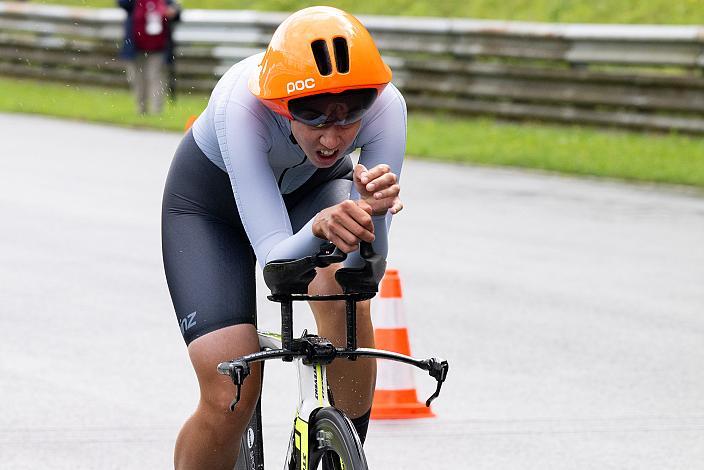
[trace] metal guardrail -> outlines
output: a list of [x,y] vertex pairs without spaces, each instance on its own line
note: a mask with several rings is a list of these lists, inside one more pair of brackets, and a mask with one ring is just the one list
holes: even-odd
[[[394,83],[402,89],[410,108],[493,115],[502,117],[596,124],[704,134],[704,27],[678,26],[548,24],[456,19],[361,16],[394,73]],[[0,3],[0,74],[125,87],[124,64],[117,58],[122,39],[124,12],[118,9],[90,9],[7,2]],[[178,91],[207,92],[234,62],[264,49],[274,30],[288,14],[241,11],[185,10],[175,32]]]

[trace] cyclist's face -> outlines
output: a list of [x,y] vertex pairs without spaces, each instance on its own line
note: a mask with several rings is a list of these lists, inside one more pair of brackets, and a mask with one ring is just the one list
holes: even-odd
[[291,121],[291,129],[294,137],[308,158],[316,167],[321,168],[331,167],[340,157],[342,152],[346,150],[354,140],[358,132],[361,125],[361,120],[345,126],[335,125],[320,128],[312,127],[296,121]]

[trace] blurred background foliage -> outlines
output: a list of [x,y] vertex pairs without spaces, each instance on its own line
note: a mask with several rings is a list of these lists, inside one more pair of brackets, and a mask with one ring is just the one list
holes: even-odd
[[[268,11],[293,11],[309,6],[324,4],[338,7],[356,14],[415,16],[457,17],[545,22],[651,24],[704,24],[704,0],[442,0],[438,1],[416,0],[340,0],[333,2],[324,2],[312,0],[182,0],[183,8],[202,9],[246,9]],[[34,3],[58,4],[93,7],[108,7],[117,5],[115,0],[38,0]]]

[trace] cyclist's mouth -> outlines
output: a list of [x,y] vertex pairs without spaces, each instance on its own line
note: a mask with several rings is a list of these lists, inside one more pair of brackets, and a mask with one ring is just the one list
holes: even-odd
[[334,160],[336,159],[339,152],[339,149],[331,150],[326,150],[320,150],[316,151],[316,156],[322,161],[329,161]]

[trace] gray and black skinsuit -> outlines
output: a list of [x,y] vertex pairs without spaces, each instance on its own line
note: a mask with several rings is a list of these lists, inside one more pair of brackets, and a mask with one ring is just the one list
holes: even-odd
[[[167,178],[162,208],[162,246],[167,283],[186,344],[201,336],[227,326],[246,323],[255,324],[255,257],[263,267],[270,260],[299,258],[318,252],[323,241],[312,234],[312,220],[319,211],[349,198],[354,200],[359,196],[352,184],[352,162],[349,154],[357,148],[361,149],[359,162],[369,168],[385,162],[396,175],[400,175],[406,140],[406,108],[402,95],[392,84],[388,85],[363,117],[360,129],[354,142],[330,168],[316,169],[292,137],[290,121],[266,108],[247,88],[247,80],[262,59],[260,53],[235,64],[221,79],[213,90],[208,105],[178,147]],[[373,217],[375,232],[374,250],[387,256],[387,231],[392,215]],[[348,257],[347,265],[360,261],[356,251]]]

